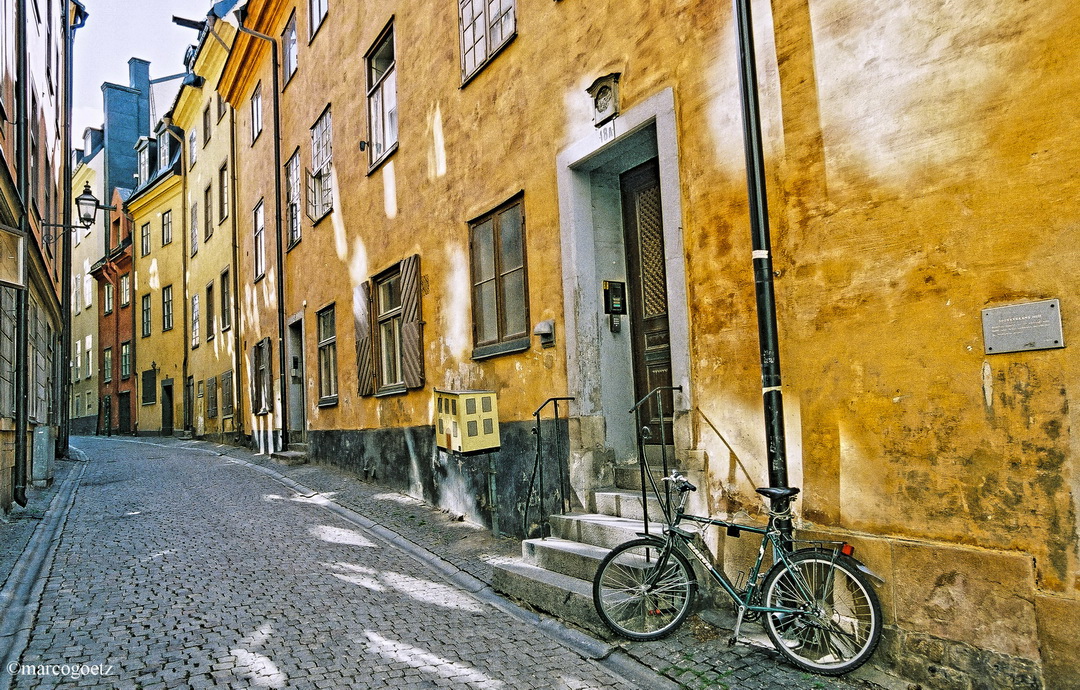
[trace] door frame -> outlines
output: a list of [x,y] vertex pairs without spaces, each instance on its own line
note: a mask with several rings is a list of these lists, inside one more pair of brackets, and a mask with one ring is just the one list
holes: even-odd
[[[161,436],[173,436],[175,429],[175,403],[173,379],[172,378],[161,381]],[[169,401],[166,406],[166,399]]]
[[[283,377],[289,387],[288,392],[289,409],[285,411],[285,422],[287,426],[290,443],[306,443],[306,427],[307,409],[305,383],[306,369],[304,346],[304,319],[302,314],[291,319],[287,325],[286,356],[286,363],[289,369],[287,378]],[[294,359],[298,362],[298,367],[293,367]],[[299,374],[294,374],[295,369]],[[294,415],[300,418],[294,419]]]
[[[557,162],[568,385],[568,394],[577,398],[570,411],[576,417],[600,419],[606,444],[620,461],[636,456],[636,431],[627,410],[634,404],[632,379],[628,376],[629,340],[611,332],[603,313],[603,280],[626,280],[621,221],[621,201],[617,183],[612,191],[602,178],[607,170],[615,174],[656,156],[659,165],[671,347],[672,383],[682,387],[682,394],[674,396],[675,414],[691,409],[689,319],[684,252],[682,198],[673,89],[667,88],[628,110],[602,128],[593,130],[557,155]],[[615,234],[611,223],[619,224]]]

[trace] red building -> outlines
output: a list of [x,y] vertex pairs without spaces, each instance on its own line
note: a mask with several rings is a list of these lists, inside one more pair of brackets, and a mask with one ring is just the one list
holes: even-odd
[[105,239],[105,256],[92,267],[92,274],[97,282],[98,293],[99,341],[100,352],[99,405],[97,434],[123,433],[131,434],[136,432],[136,421],[135,324],[132,242],[132,223],[123,210],[123,205],[132,192],[128,189],[116,188],[110,201],[112,208]]

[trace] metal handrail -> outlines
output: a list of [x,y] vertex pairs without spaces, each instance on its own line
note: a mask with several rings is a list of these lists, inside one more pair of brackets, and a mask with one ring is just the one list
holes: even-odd
[[575,401],[574,397],[549,397],[533,414],[536,423],[531,432],[536,436],[536,459],[526,495],[526,502],[522,517],[522,534],[527,538],[529,537],[528,522],[528,514],[533,501],[533,487],[539,477],[537,496],[539,507],[540,537],[546,538],[550,529],[548,518],[550,513],[545,512],[544,495],[544,480],[542,446],[541,413],[548,405],[554,403],[555,441],[555,450],[559,473],[560,510],[564,513],[568,511],[568,491],[566,485],[567,477],[564,477],[560,436],[558,432],[559,401]]
[[666,428],[664,421],[664,410],[663,397],[659,394],[666,391],[675,391],[682,392],[682,386],[662,386],[653,389],[633,406],[629,412],[634,414],[636,422],[642,491],[642,501],[644,533],[649,535],[648,499],[646,482],[647,478],[665,514],[666,522],[670,523],[672,519],[672,502],[669,485],[664,484],[664,496],[662,497],[649,468],[645,452],[645,441],[651,438],[651,431],[641,423],[641,408],[655,396],[660,426],[661,454],[663,469],[663,476],[667,476],[669,472],[668,466]]

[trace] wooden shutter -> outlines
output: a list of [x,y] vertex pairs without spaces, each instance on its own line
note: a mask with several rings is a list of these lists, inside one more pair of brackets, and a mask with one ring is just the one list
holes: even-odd
[[373,354],[371,300],[372,287],[370,281],[364,281],[360,287],[361,293],[354,308],[355,343],[358,386],[358,394],[362,396],[369,396],[375,393],[375,376]]
[[424,362],[421,308],[421,279],[419,254],[415,254],[403,260],[401,264],[402,298],[402,322],[401,326],[402,368],[403,378],[407,388],[421,388],[424,384]]

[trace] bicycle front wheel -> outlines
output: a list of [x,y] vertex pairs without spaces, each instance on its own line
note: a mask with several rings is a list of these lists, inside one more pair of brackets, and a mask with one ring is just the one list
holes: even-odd
[[840,675],[856,669],[869,658],[878,643],[882,628],[881,608],[876,594],[855,560],[843,555],[821,550],[798,551],[775,565],[767,576],[763,588],[763,603],[765,607],[790,609],[790,612],[770,612],[765,614],[765,628],[777,650],[801,669],[825,675]]
[[618,546],[601,561],[593,582],[593,598],[599,616],[612,631],[627,638],[637,640],[654,640],[663,637],[678,627],[689,613],[696,584],[692,568],[686,558],[669,544],[653,539],[636,539]]

